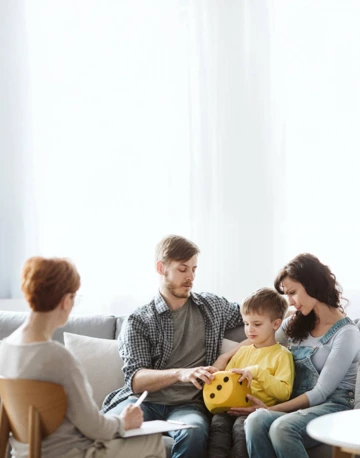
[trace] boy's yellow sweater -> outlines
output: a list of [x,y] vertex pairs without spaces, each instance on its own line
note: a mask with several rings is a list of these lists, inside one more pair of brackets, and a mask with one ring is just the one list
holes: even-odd
[[[264,402],[267,406],[271,406],[279,402],[285,401],[289,399],[292,391],[295,373],[293,358],[289,350],[278,343],[274,345],[261,348],[257,348],[253,345],[245,346],[241,347],[228,363],[226,370],[230,370],[234,368],[248,369],[251,373],[253,377],[251,385],[251,392],[253,396]],[[242,383],[247,383],[246,378]]]

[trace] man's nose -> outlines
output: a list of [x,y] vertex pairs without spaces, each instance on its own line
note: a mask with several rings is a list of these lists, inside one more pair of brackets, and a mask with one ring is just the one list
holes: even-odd
[[190,271],[187,276],[187,279],[191,280],[192,281],[193,281],[195,277],[195,273],[191,271]]

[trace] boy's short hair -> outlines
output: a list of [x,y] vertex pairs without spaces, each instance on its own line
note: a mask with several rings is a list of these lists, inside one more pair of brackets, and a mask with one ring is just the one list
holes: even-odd
[[195,255],[199,254],[200,251],[197,245],[189,240],[183,237],[175,235],[170,235],[165,237],[157,244],[155,254],[155,258],[156,262],[161,261],[165,263],[172,261],[187,261]]
[[265,314],[269,315],[272,321],[273,321],[279,318],[283,319],[288,308],[288,303],[284,296],[280,295],[277,291],[271,288],[261,288],[253,293],[244,300],[241,306],[241,313],[246,315],[255,313],[260,314]]

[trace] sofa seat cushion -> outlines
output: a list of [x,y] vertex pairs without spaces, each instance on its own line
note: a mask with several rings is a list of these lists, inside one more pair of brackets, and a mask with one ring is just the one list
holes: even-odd
[[104,399],[109,393],[123,386],[124,382],[124,378],[122,370],[123,362],[120,357],[118,350],[118,343],[116,340],[102,339],[73,334],[65,332],[64,335],[65,346],[74,354],[81,363],[84,369],[93,392],[93,397],[100,410]]

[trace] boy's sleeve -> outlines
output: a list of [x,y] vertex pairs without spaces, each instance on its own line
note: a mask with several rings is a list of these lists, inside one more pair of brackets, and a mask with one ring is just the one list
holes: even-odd
[[292,355],[289,351],[281,352],[275,363],[274,374],[272,375],[266,370],[257,365],[246,367],[252,374],[254,380],[256,380],[267,394],[281,402],[287,401],[290,397],[292,390],[294,381],[295,371],[294,363]]
[[226,370],[230,370],[234,368],[242,368],[242,360],[246,351],[246,346],[242,347],[240,347],[236,353],[233,356],[228,363],[225,369]]

